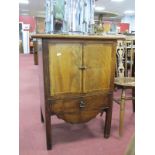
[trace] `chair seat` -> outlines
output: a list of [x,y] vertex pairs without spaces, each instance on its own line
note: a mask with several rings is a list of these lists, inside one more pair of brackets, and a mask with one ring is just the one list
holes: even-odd
[[135,87],[135,78],[133,77],[119,77],[115,78],[114,84],[117,86],[126,87]]

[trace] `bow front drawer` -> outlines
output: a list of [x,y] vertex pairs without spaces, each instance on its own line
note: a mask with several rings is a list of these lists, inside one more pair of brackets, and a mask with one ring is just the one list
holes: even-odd
[[102,109],[108,107],[108,97],[103,95],[94,95],[92,96],[86,96],[73,99],[65,99],[57,100],[53,101],[51,105],[51,109],[52,113],[56,114],[58,117],[62,118],[66,121],[72,123],[85,122],[91,119],[97,115]]

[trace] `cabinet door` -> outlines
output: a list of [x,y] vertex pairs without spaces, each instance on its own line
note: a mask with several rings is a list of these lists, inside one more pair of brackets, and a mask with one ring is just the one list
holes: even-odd
[[97,91],[108,89],[110,88],[111,75],[112,65],[112,45],[110,44],[101,44],[94,43],[92,44],[85,44],[83,48],[84,50],[84,58],[83,62],[86,69],[83,72],[84,77],[83,78],[83,90],[84,92]]
[[81,87],[82,75],[81,70],[79,70],[80,65],[81,67],[82,61],[82,46],[81,44],[69,43],[59,43],[61,44],[55,43],[57,44],[50,44],[49,47],[49,62],[50,82],[50,95],[54,95],[70,93],[80,93],[81,91]]

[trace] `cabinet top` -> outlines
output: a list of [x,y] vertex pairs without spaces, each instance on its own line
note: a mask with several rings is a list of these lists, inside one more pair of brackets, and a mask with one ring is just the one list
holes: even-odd
[[91,40],[95,39],[96,40],[116,40],[123,39],[123,40],[127,37],[124,35],[74,35],[58,34],[37,34],[30,36],[33,38],[39,38],[54,39],[78,39]]

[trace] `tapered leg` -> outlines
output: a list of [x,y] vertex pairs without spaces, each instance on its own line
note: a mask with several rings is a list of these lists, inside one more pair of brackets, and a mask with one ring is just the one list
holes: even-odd
[[112,108],[108,108],[107,110],[106,108],[106,115],[105,124],[104,133],[104,137],[107,138],[110,136],[111,125],[112,113]]
[[132,95],[134,98],[132,101],[133,107],[133,112],[135,112],[135,89],[134,87],[132,90]]
[[47,148],[49,151],[52,147],[52,141],[51,128],[51,118],[50,113],[49,115],[47,111],[46,113],[46,118],[45,122],[46,126],[46,138]]
[[106,109],[105,113],[106,112],[105,124],[104,133],[104,137],[107,138],[110,136],[111,125],[112,113],[112,108],[111,107],[107,109]]
[[41,107],[40,109],[41,121],[43,123],[44,123],[44,119]]
[[119,129],[119,136],[122,136],[123,134],[124,120],[125,104],[125,89],[122,89],[121,99],[120,106],[120,116]]

